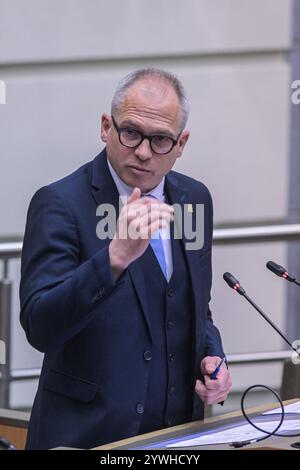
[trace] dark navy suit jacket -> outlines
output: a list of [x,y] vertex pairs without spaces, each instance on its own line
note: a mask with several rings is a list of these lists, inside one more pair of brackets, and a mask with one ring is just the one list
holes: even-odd
[[[105,149],[94,160],[84,165],[72,174],[37,191],[29,205],[23,249],[20,292],[21,306],[21,322],[30,344],[45,354],[37,393],[32,411],[26,448],[39,449],[65,446],[88,448],[138,434],[142,417],[137,411],[139,404],[145,402],[150,370],[143,356],[145,350],[151,350],[151,331],[140,258],[131,264],[119,281],[115,283],[110,270],[108,248],[110,239],[100,240],[95,233],[99,219],[95,211],[100,204],[110,203],[118,208],[118,193],[108,168]],[[200,377],[200,361],[207,355],[224,356],[219,332],[213,324],[209,308],[211,277],[212,204],[209,192],[203,184],[172,170],[166,177],[166,189],[172,204],[204,204],[204,246],[199,250],[185,252],[192,285],[194,312],[193,311],[195,339],[194,380]],[[192,419],[203,418],[203,403],[194,393]]]

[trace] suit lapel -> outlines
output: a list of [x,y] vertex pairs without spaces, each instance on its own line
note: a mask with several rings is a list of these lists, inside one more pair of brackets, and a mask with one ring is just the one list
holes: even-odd
[[[198,284],[199,278],[197,258],[197,251],[189,250],[186,249],[186,243],[190,241],[186,239],[185,233],[183,225],[182,217],[179,217],[180,220],[174,220],[174,225],[179,223],[182,228],[182,242],[189,272],[191,281],[195,319],[195,339],[196,351],[197,351],[200,343],[201,319],[198,310],[199,303],[197,300],[197,294],[199,291],[199,286]],[[180,186],[171,172],[166,178],[166,192],[171,204],[179,204],[181,208],[181,212],[182,216],[190,203],[188,189]],[[193,221],[193,226],[195,226],[195,212],[192,213]]]
[[[97,207],[102,204],[112,204],[116,211],[116,217],[118,218],[120,209],[119,204],[119,194],[108,167],[106,151],[105,149],[93,160],[90,173],[90,179],[93,197],[95,200]],[[128,270],[130,276],[144,315],[150,337],[151,337],[151,332],[146,293],[146,287],[144,282],[141,257],[129,265]],[[109,239],[106,240],[108,244],[113,237],[114,233],[114,228],[108,226]]]
[[[168,197],[171,204],[179,204],[181,208],[181,212],[182,216],[187,209],[187,206],[190,205],[188,190],[184,188],[179,187],[176,179],[171,175],[166,177],[166,192]],[[192,250],[186,250],[186,243],[191,241],[186,239],[182,218],[180,217],[175,217],[174,224],[182,227],[182,241],[187,262],[192,282],[194,292],[197,289],[195,284],[197,277],[197,271],[195,261],[195,252]],[[193,219],[195,218],[195,213],[193,211]],[[193,224],[195,225],[195,221],[193,220]]]
[[[106,155],[106,150],[104,149],[93,161],[91,166],[90,173],[90,179],[92,194],[94,199],[96,203],[97,209],[101,204],[105,205],[109,204],[113,206],[116,212],[116,219],[119,214],[119,194],[108,167]],[[113,238],[114,234],[114,227],[109,224],[108,229],[109,239],[107,239],[107,243]]]

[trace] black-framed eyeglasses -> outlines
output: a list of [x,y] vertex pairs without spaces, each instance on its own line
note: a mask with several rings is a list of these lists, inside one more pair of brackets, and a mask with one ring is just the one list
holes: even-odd
[[122,128],[118,126],[113,116],[111,116],[113,124],[117,131],[120,143],[124,146],[130,148],[136,148],[142,143],[144,139],[148,139],[151,149],[154,153],[162,155],[168,154],[174,147],[177,143],[182,131],[178,135],[177,139],[174,139],[168,136],[162,134],[152,135],[147,135],[133,128],[127,127]]

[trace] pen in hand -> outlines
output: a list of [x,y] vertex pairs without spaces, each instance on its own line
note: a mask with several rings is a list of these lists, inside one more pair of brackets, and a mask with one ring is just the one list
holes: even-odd
[[216,379],[220,369],[222,365],[226,359],[224,356],[219,363],[214,371],[210,374],[210,378],[213,380],[215,380]]
[[[216,380],[221,367],[225,361],[226,359],[226,357],[223,357],[219,363],[214,371],[210,374],[210,378],[213,380]],[[221,404],[223,407],[224,402],[223,400],[222,402],[218,403]]]

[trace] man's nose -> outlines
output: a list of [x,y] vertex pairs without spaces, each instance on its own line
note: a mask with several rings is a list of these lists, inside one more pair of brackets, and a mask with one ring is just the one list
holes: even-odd
[[149,141],[146,137],[141,143],[135,150],[135,154],[142,160],[146,160],[151,158],[152,156],[152,152]]

